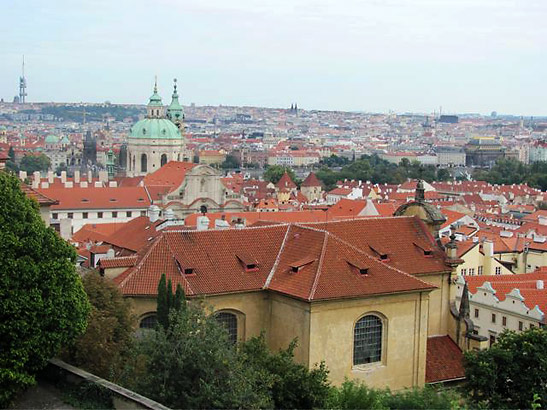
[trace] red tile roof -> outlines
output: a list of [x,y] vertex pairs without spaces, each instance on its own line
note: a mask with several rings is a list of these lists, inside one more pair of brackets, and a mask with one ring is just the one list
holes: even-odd
[[465,374],[462,362],[463,355],[461,350],[449,336],[436,336],[434,337],[429,337],[427,341],[426,370],[426,383],[434,383],[465,378]]
[[280,189],[290,189],[297,188],[296,184],[293,182],[291,178],[287,172],[285,172],[281,178],[277,183],[276,186]]
[[[444,264],[444,254],[441,250],[426,258],[413,243],[425,243],[431,239],[424,227],[411,217],[382,219],[388,235],[378,236],[377,220],[370,219],[371,223],[360,223],[368,220],[324,224],[294,225],[281,224],[255,228],[199,231],[163,231],[153,242],[136,265],[115,279],[124,294],[155,296],[158,281],[162,272],[176,285],[180,283],[190,296],[267,289],[308,301],[335,298],[359,297],[376,294],[432,290],[433,286],[403,271],[401,267],[409,268],[414,273],[436,272],[449,269]],[[252,272],[247,271],[237,256],[243,248],[248,257],[258,262],[257,269]],[[376,243],[382,238],[391,242],[393,232],[399,232],[408,230],[402,240],[393,245],[403,249],[394,249],[390,243]],[[387,250],[390,260],[383,263],[370,248],[372,243]],[[310,260],[295,273],[291,267],[304,258]],[[366,274],[360,274],[354,265],[365,266],[369,269]],[[192,268],[193,274],[183,274],[186,268]],[[353,236],[356,231],[365,232],[360,236]]]
[[36,200],[40,206],[48,206],[55,205],[59,203],[58,201],[47,196],[41,193],[24,183],[21,183],[21,189],[26,195],[26,196]]
[[137,255],[132,256],[113,258],[104,258],[100,259],[98,263],[100,267],[106,269],[110,268],[131,267],[136,265],[137,259]]
[[316,187],[321,186],[321,182],[320,182],[315,174],[316,173],[310,172],[306,178],[302,183],[301,186],[304,187]]
[[40,188],[36,190],[40,193],[60,202],[56,205],[52,205],[52,210],[74,210],[97,209],[145,209],[149,207],[151,203],[144,187],[88,187],[86,188],[75,187],[71,188]]

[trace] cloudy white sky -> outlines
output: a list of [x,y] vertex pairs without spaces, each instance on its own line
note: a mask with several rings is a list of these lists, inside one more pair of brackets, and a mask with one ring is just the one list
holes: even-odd
[[10,101],[16,93],[22,54],[25,54],[29,101],[45,101],[145,103],[151,91],[154,75],[158,75],[160,91],[166,102],[171,92],[172,78],[178,77],[184,103],[288,107],[294,100],[303,108],[339,110],[432,112],[442,106],[445,112],[511,113],[525,115],[547,115],[547,0],[136,0],[0,0],[0,97]]

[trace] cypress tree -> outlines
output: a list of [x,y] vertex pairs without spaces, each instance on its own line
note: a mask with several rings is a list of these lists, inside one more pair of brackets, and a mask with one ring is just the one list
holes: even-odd
[[166,275],[162,274],[161,278],[158,285],[157,300],[157,322],[165,328],[169,327],[168,326],[168,316],[169,312],[168,297],[166,285]]
[[177,283],[177,286],[174,301],[174,308],[178,311],[185,308],[186,306],[186,300],[184,291],[181,285]]
[[168,313],[174,306],[174,297],[172,287],[172,282],[170,278],[167,284],[167,299]]

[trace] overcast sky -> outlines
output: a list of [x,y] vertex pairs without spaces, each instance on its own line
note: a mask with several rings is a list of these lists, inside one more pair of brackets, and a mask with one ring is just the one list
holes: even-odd
[[183,103],[288,107],[294,101],[302,108],[386,112],[432,112],[442,106],[444,112],[491,112],[547,116],[547,0],[161,0],[0,0],[0,97],[10,101],[18,91],[21,57],[25,53],[29,101],[42,101],[146,103],[153,87],[154,75],[158,75],[159,88],[165,104],[169,101],[174,77],[178,77]]

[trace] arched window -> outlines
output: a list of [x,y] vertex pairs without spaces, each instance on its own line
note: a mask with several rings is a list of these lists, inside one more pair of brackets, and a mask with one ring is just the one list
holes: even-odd
[[160,159],[161,165],[162,166],[164,166],[167,162],[167,156],[166,154],[162,154],[161,157],[161,161]]
[[228,334],[229,341],[233,344],[237,343],[238,335],[238,322],[237,317],[234,313],[226,312],[220,312],[215,314],[216,320],[224,326]]
[[360,365],[382,361],[382,348],[383,326],[382,319],[375,315],[367,315],[359,319],[355,325],[354,330],[353,363],[355,365]]
[[141,172],[147,172],[147,155],[143,153],[141,156]]
[[154,329],[156,326],[157,321],[157,317],[156,314],[150,314],[141,319],[139,326],[142,329]]

